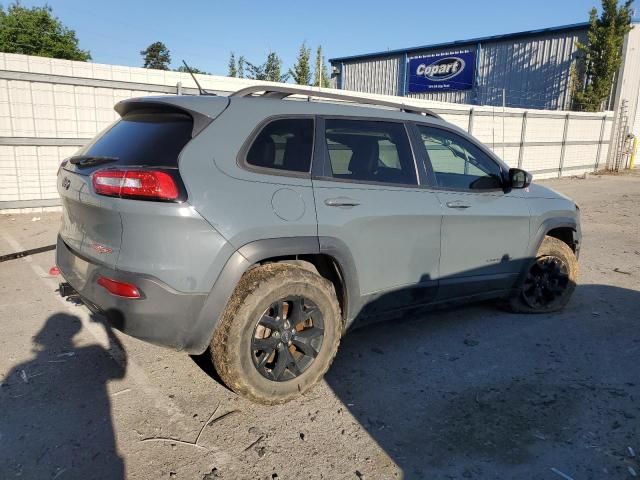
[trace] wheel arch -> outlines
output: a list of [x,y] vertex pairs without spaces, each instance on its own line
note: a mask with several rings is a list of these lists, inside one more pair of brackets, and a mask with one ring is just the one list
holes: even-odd
[[531,238],[526,256],[522,264],[522,270],[519,275],[515,285],[520,285],[524,278],[532,261],[536,258],[539,249],[545,237],[551,233],[550,235],[563,241],[571,235],[573,245],[569,244],[577,257],[579,253],[580,243],[580,230],[579,225],[576,219],[569,217],[553,217],[545,220],[541,223],[535,235]]
[[343,313],[343,331],[351,322],[359,305],[360,295],[355,265],[351,253],[341,240],[330,237],[286,237],[257,240],[241,247],[229,258],[207,298],[193,330],[189,332],[185,341],[185,349],[190,353],[201,354],[208,348],[219,320],[236,286],[244,274],[253,267],[267,263],[292,261],[309,263],[325,278],[333,284]]
[[540,246],[547,235],[557,238],[568,244],[576,254],[579,252],[580,238],[580,233],[579,226],[575,218],[568,217],[553,217],[545,220],[541,223],[536,233],[532,239],[529,246],[528,256],[534,258]]
[[556,238],[562,241],[566,244],[576,253],[579,246],[578,241],[576,238],[576,229],[569,226],[558,226],[560,227],[555,227],[548,231],[544,235]]
[[565,242],[564,238],[559,238],[558,235],[562,235],[566,239],[568,234],[572,235],[574,246],[570,245],[577,258],[579,252],[581,236],[580,226],[576,218],[564,216],[562,217],[554,217],[545,219],[539,226],[536,232],[531,238],[523,260],[521,269],[511,291],[510,295],[517,294],[521,285],[525,278],[532,263],[537,256],[537,253],[545,237],[551,233],[551,236]]

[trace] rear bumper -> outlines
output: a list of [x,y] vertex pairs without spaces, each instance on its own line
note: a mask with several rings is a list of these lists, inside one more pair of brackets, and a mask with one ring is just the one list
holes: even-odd
[[[131,336],[156,344],[194,353],[201,353],[201,346],[196,346],[193,339],[207,296],[206,294],[189,294],[176,291],[160,281],[150,276],[116,270],[83,258],[73,251],[58,236],[56,254],[56,263],[65,279],[91,308],[99,310],[115,328]],[[143,296],[139,299],[130,299],[115,296],[96,283],[99,276],[105,276],[115,280],[132,283],[137,286]]]

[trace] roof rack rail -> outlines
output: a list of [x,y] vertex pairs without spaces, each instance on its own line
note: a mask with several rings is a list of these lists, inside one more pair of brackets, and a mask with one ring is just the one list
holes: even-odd
[[292,95],[298,95],[351,102],[361,104],[394,108],[404,112],[430,116],[439,119],[443,118],[431,110],[427,108],[410,105],[400,102],[381,100],[355,95],[330,92],[310,88],[300,87],[276,86],[268,86],[256,85],[241,89],[231,94],[230,97],[251,97],[257,93],[264,92],[259,97],[268,98],[283,99]]

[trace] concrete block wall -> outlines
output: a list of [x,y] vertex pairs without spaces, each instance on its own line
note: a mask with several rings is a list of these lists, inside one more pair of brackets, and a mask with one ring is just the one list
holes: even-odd
[[[141,96],[174,94],[180,91],[185,94],[198,94],[190,74],[102,64],[87,63],[12,54],[0,53],[0,213],[55,209],[59,205],[55,176],[60,163],[118,117],[112,107],[122,99]],[[457,126],[472,133],[491,148],[511,166],[521,166],[531,171],[535,178],[575,175],[596,169],[606,158],[613,117],[612,113],[592,114],[475,106],[369,94],[359,94],[370,98],[391,99],[411,105],[429,107]],[[208,75],[197,75],[203,88],[225,95],[249,85],[270,83]]]

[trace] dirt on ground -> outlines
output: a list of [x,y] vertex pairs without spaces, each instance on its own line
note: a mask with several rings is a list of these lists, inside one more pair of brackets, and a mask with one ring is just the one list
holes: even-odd
[[[48,252],[0,264],[0,479],[70,479],[376,479],[399,478],[452,479],[631,479],[640,476],[640,175],[618,175],[548,181],[543,183],[575,199],[581,207],[583,234],[578,288],[564,312],[532,316],[506,313],[490,303],[413,314],[351,332],[343,340],[335,362],[323,382],[300,399],[272,408],[245,401],[219,383],[206,357],[195,357],[150,345],[110,330],[83,307],[67,302],[54,293],[60,278],[49,273],[55,254]],[[60,214],[0,215],[0,255],[54,243]]]

